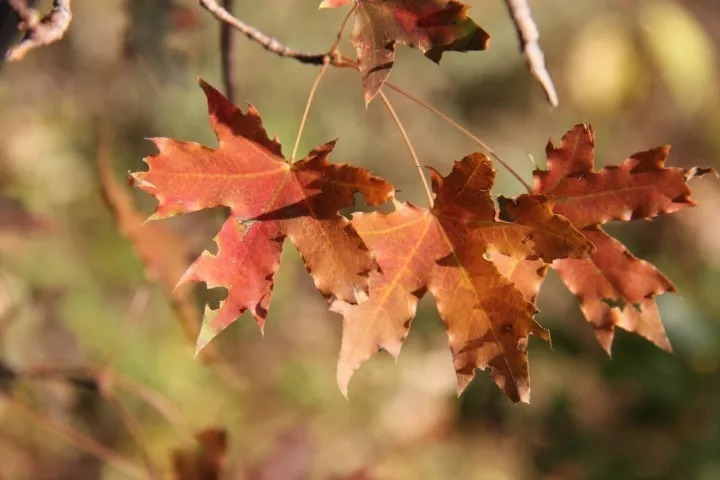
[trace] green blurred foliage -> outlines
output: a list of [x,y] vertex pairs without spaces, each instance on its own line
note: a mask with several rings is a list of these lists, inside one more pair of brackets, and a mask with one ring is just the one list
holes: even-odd
[[[74,0],[74,22],[65,40],[32,53],[22,63],[5,65],[0,75],[0,181],[3,196],[15,198],[54,226],[45,232],[0,232],[2,364],[18,371],[48,364],[56,367],[101,366],[112,357],[115,374],[139,383],[178,409],[182,424],[170,422],[131,393],[119,398],[139,424],[145,450],[161,471],[169,469],[172,450],[189,445],[191,432],[218,425],[229,431],[228,478],[240,478],[271,452],[278,437],[299,425],[308,426],[312,453],[310,478],[326,478],[365,468],[379,479],[720,479],[720,228],[713,213],[720,199],[717,181],[707,177],[692,184],[700,207],[664,219],[610,228],[637,255],[658,265],[674,280],[681,295],[660,298],[660,308],[676,353],[671,357],[632,335],[618,333],[611,360],[604,355],[580,314],[577,303],[553,275],[541,292],[539,321],[552,331],[553,347],[530,341],[533,393],[531,405],[512,405],[482,372],[459,400],[454,395],[454,376],[444,333],[432,301],[425,298],[397,366],[383,354],[362,368],[351,383],[349,402],[341,396],[333,380],[341,323],[315,291],[296,253],[286,249],[263,339],[249,317],[236,322],[215,341],[225,360],[219,369],[194,358],[194,346],[184,336],[160,287],[145,279],[142,266],[101,199],[96,168],[98,137],[109,131],[117,175],[143,169],[142,157],[154,151],[144,137],[165,136],[214,145],[197,77],[219,86],[218,23],[193,1]],[[720,165],[720,6],[716,0],[558,1],[532,3],[550,71],[557,84],[562,106],[552,110],[526,70],[503,3],[475,0],[470,15],[494,36],[488,52],[446,55],[439,68],[411,49],[400,48],[391,80],[456,118],[482,138],[529,180],[534,160],[542,164],[545,143],[581,121],[595,125],[599,163],[617,163],[634,152],[672,142],[672,166]],[[396,184],[401,199],[423,204],[423,194],[399,134],[378,101],[365,110],[359,78],[349,70],[330,70],[320,87],[300,151],[339,137],[334,160],[365,166]],[[6,402],[0,401],[0,479],[125,478],[117,470],[68,444]],[[239,98],[258,106],[270,135],[277,133],[288,154],[316,69],[277,57],[238,36],[234,54]],[[54,419],[72,425],[142,466],[140,450],[116,414],[95,394],[62,382],[5,378],[18,398]],[[321,51],[331,45],[345,10],[317,11],[317,0],[236,1],[238,17],[300,50]],[[476,147],[436,118],[399,96],[389,93],[423,162],[442,171]],[[198,251],[208,248],[222,218],[222,211],[166,221]],[[513,195],[523,190],[506,171],[499,170],[496,194]],[[133,191],[139,210],[150,213],[153,201]],[[148,292],[144,308],[132,310],[133,301]]]

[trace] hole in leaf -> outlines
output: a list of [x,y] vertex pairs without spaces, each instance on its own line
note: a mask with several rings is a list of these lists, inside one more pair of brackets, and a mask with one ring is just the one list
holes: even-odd
[[216,287],[214,288],[208,289],[204,292],[203,299],[207,304],[209,308],[213,310],[217,310],[220,306],[221,302],[225,300],[228,296],[228,292],[227,288],[223,287]]
[[627,302],[626,302],[622,299],[602,298],[602,300],[608,307],[613,308],[617,308],[622,311],[627,306]]

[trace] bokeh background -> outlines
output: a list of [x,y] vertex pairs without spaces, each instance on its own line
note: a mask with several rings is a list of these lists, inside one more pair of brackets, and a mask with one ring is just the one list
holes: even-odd
[[[637,255],[658,265],[675,283],[680,293],[657,299],[676,354],[668,355],[640,338],[618,331],[611,360],[598,346],[573,297],[552,273],[540,296],[538,321],[552,331],[553,349],[534,338],[529,344],[533,390],[531,404],[511,404],[482,371],[461,398],[455,396],[454,374],[443,328],[431,299],[424,299],[398,363],[381,353],[356,373],[346,401],[333,380],[342,324],[315,290],[297,254],[286,244],[264,338],[249,317],[240,319],[216,340],[214,361],[198,360],[167,294],[169,280],[150,280],[133,244],[140,234],[126,226],[124,235],[101,193],[98,158],[110,161],[119,186],[143,218],[153,210],[153,199],[125,185],[126,172],[145,169],[141,158],[154,152],[146,137],[165,136],[214,145],[197,77],[220,87],[218,22],[191,0],[74,0],[74,21],[65,39],[0,70],[0,477],[4,479],[169,478],[180,449],[199,449],[192,436],[209,427],[225,429],[229,444],[222,478],[283,479],[720,479],[720,237],[718,180],[706,177],[691,184],[699,207],[657,220],[608,227]],[[581,121],[595,126],[599,164],[618,163],[632,153],[670,142],[672,166],[720,166],[720,10],[718,0],[549,0],[532,2],[549,68],[560,93],[560,108],[550,109],[518,52],[515,32],[501,0],[468,0],[473,18],[492,34],[491,49],[482,53],[446,54],[440,68],[410,48],[400,47],[391,80],[462,122],[530,180],[534,162],[543,165],[545,144]],[[339,137],[333,160],[365,166],[397,185],[399,198],[423,204],[423,196],[400,135],[379,101],[365,109],[358,75],[347,69],[331,69],[320,87],[299,151]],[[277,133],[288,155],[317,68],[278,58],[238,35],[233,58],[238,98],[258,106],[270,135]],[[321,52],[331,44],[347,9],[317,11],[318,0],[236,1],[238,17],[297,49]],[[476,146],[429,113],[395,93],[388,92],[423,162],[444,171]],[[149,235],[183,267],[211,243],[225,213],[219,209],[165,221]],[[500,167],[495,194],[514,195],[523,188]],[[195,302],[219,297],[198,285]]]

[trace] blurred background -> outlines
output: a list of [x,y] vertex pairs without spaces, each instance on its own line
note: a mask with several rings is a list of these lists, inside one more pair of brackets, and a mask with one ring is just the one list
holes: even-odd
[[[243,317],[216,339],[212,355],[196,360],[189,335],[204,300],[217,301],[218,295],[198,285],[189,302],[169,293],[185,267],[210,244],[226,213],[209,211],[139,226],[154,207],[153,199],[125,185],[127,172],[146,169],[141,159],[155,151],[145,137],[164,136],[214,145],[198,76],[221,88],[217,21],[191,0],[75,0],[73,24],[62,42],[32,52],[21,62],[4,64],[0,76],[0,479],[80,479],[169,478],[174,468],[176,478],[325,479],[720,479],[720,227],[716,218],[720,197],[718,180],[707,177],[691,183],[699,207],[652,221],[608,226],[637,255],[655,264],[674,281],[680,293],[657,299],[675,354],[670,356],[641,339],[618,330],[611,360],[601,350],[574,299],[553,273],[540,295],[538,322],[551,330],[553,347],[531,339],[532,403],[512,405],[482,371],[459,400],[444,331],[431,298],[424,299],[398,363],[381,353],[356,372],[346,401],[334,383],[341,324],[316,291],[295,251],[286,246],[263,339],[251,318]],[[619,163],[632,153],[670,143],[672,166],[720,166],[720,5],[717,0],[550,0],[531,2],[549,68],[560,94],[560,108],[550,109],[519,53],[514,29],[501,0],[468,0],[474,20],[493,35],[488,52],[446,54],[439,68],[416,51],[401,46],[390,80],[454,117],[489,144],[530,181],[534,161],[544,166],[544,144],[582,121],[596,127],[598,164]],[[330,69],[319,89],[299,151],[339,137],[333,160],[363,166],[395,183],[399,199],[425,203],[400,134],[378,100],[365,109],[359,76],[348,69]],[[237,35],[233,60],[238,99],[258,106],[269,134],[277,134],[289,155],[316,68],[277,57]],[[330,46],[348,8],[317,11],[318,0],[237,1],[236,16],[297,49],[320,53]],[[388,92],[423,161],[443,171],[476,147],[453,129],[402,96]],[[499,167],[496,195],[522,193],[522,186]],[[214,465],[223,457],[222,477],[213,476]],[[105,161],[103,198],[98,161]],[[146,266],[140,257],[161,258]],[[51,2],[37,2],[43,12]]]

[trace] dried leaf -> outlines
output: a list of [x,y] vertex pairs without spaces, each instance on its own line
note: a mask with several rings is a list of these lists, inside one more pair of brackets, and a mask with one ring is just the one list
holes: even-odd
[[[675,291],[671,282],[652,265],[633,256],[622,244],[605,233],[599,225],[615,220],[626,221],[652,218],[661,214],[673,213],[694,205],[687,182],[690,178],[709,172],[703,169],[686,170],[664,166],[670,149],[666,146],[635,154],[618,166],[608,166],[598,171],[594,170],[594,152],[595,134],[590,126],[578,125],[565,135],[557,148],[550,142],[547,148],[548,170],[536,170],[534,193],[550,196],[556,199],[554,212],[565,217],[595,245],[596,251],[587,259],[557,259],[553,265],[569,289],[579,298],[584,315],[591,324],[601,345],[609,353],[611,349],[615,326],[639,334],[663,349],[670,351],[671,347],[662,325],[655,301],[655,295]],[[513,281],[526,282],[523,288],[527,299],[532,300],[537,292],[545,270],[537,270],[537,263],[520,267],[525,272],[508,270],[507,259],[495,264]]]
[[473,377],[475,369],[490,367],[493,380],[514,401],[529,400],[529,374],[525,349],[528,335],[533,334],[547,340],[549,334],[533,320],[535,306],[523,298],[523,294],[501,275],[485,254],[495,252],[520,258],[550,261],[558,258],[587,256],[593,247],[566,220],[552,214],[553,203],[544,197],[524,195],[507,204],[516,216],[513,223],[497,220],[495,206],[489,193],[495,176],[490,161],[484,155],[473,154],[456,163],[451,174],[444,178],[436,171],[432,171],[435,204],[430,211],[407,203],[397,204],[394,213],[355,214],[353,225],[378,262],[382,273],[375,272],[371,275],[369,296],[363,304],[351,305],[341,301],[334,302],[333,309],[344,316],[343,336],[338,371],[338,382],[344,393],[352,373],[380,348],[396,357],[407,334],[419,299],[428,290],[434,295],[441,318],[446,325],[457,378],[457,390],[461,393]]
[[[394,63],[396,42],[422,50],[428,58],[438,63],[445,51],[475,51],[487,49],[490,36],[467,15],[468,6],[455,0],[431,0],[427,1],[407,0],[357,0],[354,29],[351,38],[357,52],[360,70],[363,76],[363,83],[366,103],[370,102],[377,94],[387,78]],[[337,7],[347,4],[351,0],[325,0],[320,7]]]

